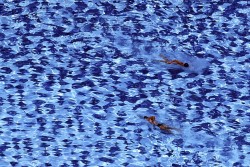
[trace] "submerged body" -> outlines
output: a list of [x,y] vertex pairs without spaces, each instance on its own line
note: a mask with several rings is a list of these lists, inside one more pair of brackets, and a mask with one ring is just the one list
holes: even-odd
[[149,116],[151,117],[144,116],[144,120],[145,119],[150,123],[158,127],[162,130],[168,133],[173,134],[172,130],[178,130],[178,129],[171,127],[162,123],[158,123],[155,118],[155,116]]

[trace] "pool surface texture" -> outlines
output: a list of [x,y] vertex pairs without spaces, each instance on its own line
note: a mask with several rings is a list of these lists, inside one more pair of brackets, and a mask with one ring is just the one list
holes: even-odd
[[[0,5],[0,160],[0,167],[83,167],[118,167],[122,166],[135,167],[248,167],[250,163],[250,63],[250,2],[244,0],[212,1],[176,0],[85,0],[79,1],[39,0],[35,1],[1,0]],[[155,116],[157,121],[175,128],[172,134],[166,133],[142,118],[146,116]],[[161,62],[160,54],[171,60],[176,59],[189,63],[190,67],[186,68]]]

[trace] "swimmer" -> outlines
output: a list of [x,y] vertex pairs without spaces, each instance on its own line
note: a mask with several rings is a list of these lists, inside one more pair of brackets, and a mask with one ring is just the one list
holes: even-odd
[[162,130],[167,132],[168,133],[173,134],[172,130],[178,130],[178,129],[171,127],[161,123],[157,123],[155,119],[155,116],[149,116],[151,117],[144,116],[144,120],[145,119],[150,123],[157,126],[158,127]]
[[178,130],[178,129],[171,127],[161,123],[160,122],[157,126],[162,130],[167,132],[168,133],[173,134],[172,130]]
[[167,64],[174,64],[179,65],[185,67],[189,67],[189,64],[187,63],[182,62],[178,60],[168,60],[164,55],[160,54],[159,56],[164,59],[159,61],[162,62],[163,62]]

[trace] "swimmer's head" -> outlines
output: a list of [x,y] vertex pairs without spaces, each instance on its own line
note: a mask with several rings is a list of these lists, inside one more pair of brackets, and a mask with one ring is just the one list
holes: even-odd
[[189,67],[189,64],[188,63],[184,63],[184,67]]
[[147,119],[149,117],[145,116],[144,115],[144,119]]

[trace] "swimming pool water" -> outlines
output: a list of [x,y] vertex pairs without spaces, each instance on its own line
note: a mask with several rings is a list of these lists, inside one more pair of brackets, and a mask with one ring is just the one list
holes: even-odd
[[[56,166],[65,167],[89,166],[168,167],[210,166],[229,167],[247,167],[250,163],[250,138],[249,134],[250,100],[249,96],[250,90],[250,47],[249,42],[250,4],[247,0],[209,1],[175,0],[147,0],[142,1],[136,0],[121,1],[111,0],[74,1],[42,0],[33,1],[3,0],[0,4],[0,121],[0,167]],[[192,64],[193,71],[180,68],[173,68],[166,64],[155,61],[161,53],[173,59],[177,57]],[[149,124],[142,116],[156,116],[157,121],[179,129],[174,135],[168,134]]]

